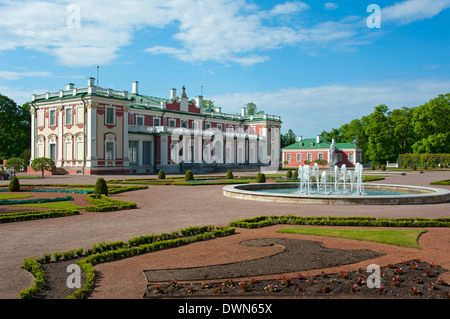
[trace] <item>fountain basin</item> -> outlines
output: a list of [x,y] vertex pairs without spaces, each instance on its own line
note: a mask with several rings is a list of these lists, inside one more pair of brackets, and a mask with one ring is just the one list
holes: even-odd
[[440,203],[450,201],[450,191],[444,189],[418,186],[397,185],[383,184],[364,184],[364,193],[352,195],[350,194],[345,195],[333,194],[328,195],[316,194],[303,194],[298,191],[299,187],[299,183],[256,183],[252,184],[247,184],[231,185],[223,187],[223,195],[232,198],[270,202],[291,203],[312,204],[335,205],[343,204],[370,205],[396,205],[419,204],[429,204]]

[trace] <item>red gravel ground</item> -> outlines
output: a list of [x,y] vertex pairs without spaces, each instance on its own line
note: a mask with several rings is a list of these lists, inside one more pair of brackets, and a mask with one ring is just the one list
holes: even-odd
[[[426,205],[372,206],[341,205],[335,206],[282,204],[240,200],[227,198],[222,195],[222,186],[151,186],[147,189],[110,196],[114,198],[136,202],[138,209],[106,213],[82,213],[78,216],[0,224],[0,299],[15,299],[20,291],[32,285],[33,277],[21,268],[25,258],[40,257],[44,254],[80,248],[90,249],[95,243],[123,240],[146,234],[168,232],[191,226],[213,225],[222,227],[235,220],[263,215],[336,216],[411,217],[450,217],[450,203]],[[244,247],[238,243],[247,239],[269,237],[290,237],[318,240],[328,247],[336,247],[342,249],[371,249],[386,253],[383,257],[357,264],[328,269],[327,272],[367,267],[368,262],[383,265],[418,258],[450,269],[449,247],[450,233],[448,229],[432,228],[418,240],[422,250],[395,247],[387,245],[340,239],[320,238],[310,236],[279,234],[274,232],[279,226],[255,230],[239,229],[236,235],[204,242],[200,242],[177,248],[95,266],[100,275],[98,284],[91,297],[96,298],[142,298],[147,282],[142,270],[209,265],[262,257],[275,253],[281,247]],[[378,183],[431,186],[429,181],[450,179],[450,171],[436,172],[408,172],[405,176],[393,175]],[[94,184],[97,176],[66,176],[49,176],[42,180],[26,180],[27,183],[43,183]],[[72,195],[76,200],[72,203],[84,205],[82,196]],[[130,178],[130,176],[104,176],[105,179],[120,178]],[[432,186],[445,188],[450,190],[450,186]],[[447,273],[444,281],[450,281]],[[320,274],[321,270],[310,271]],[[2,185],[8,181],[0,181]]]

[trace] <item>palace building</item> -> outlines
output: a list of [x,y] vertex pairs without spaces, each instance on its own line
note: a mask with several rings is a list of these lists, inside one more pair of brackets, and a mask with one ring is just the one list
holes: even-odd
[[46,157],[53,159],[56,165],[55,174],[151,174],[163,170],[167,173],[180,173],[190,169],[196,172],[207,172],[229,170],[256,170],[266,166],[278,167],[280,152],[280,134],[281,120],[279,116],[260,114],[248,115],[245,108],[241,108],[241,114],[231,114],[223,113],[220,107],[206,112],[203,107],[203,97],[188,98],[184,86],[179,96],[176,89],[170,89],[170,98],[159,98],[140,94],[137,81],[133,82],[131,92],[107,89],[96,86],[94,78],[87,78],[87,87],[77,88],[71,83],[67,84],[64,90],[33,95],[31,104],[31,158]]

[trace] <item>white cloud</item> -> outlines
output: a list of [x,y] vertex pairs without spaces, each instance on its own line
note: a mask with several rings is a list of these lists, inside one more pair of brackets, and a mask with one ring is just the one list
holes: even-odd
[[431,18],[437,15],[444,10],[450,7],[450,0],[407,0],[387,7],[381,10],[381,17],[383,21],[392,21],[401,23],[405,24],[413,22]]
[[307,4],[303,2],[298,1],[290,2],[289,1],[282,4],[278,4],[268,13],[273,16],[280,15],[297,13],[309,8],[310,6]]
[[336,84],[323,86],[300,88],[290,88],[269,92],[244,92],[214,96],[210,98],[227,113],[240,113],[240,108],[249,102],[253,102],[258,106],[258,110],[262,110],[268,114],[281,116],[283,133],[291,128],[296,134],[306,137],[313,137],[324,130],[328,131],[332,128],[337,128],[353,120],[372,113],[374,105],[386,104],[391,110],[405,106],[410,107],[421,105],[440,94],[448,93],[450,85],[450,80],[444,81],[423,79],[425,80],[396,80],[356,84]]
[[333,3],[329,2],[324,4],[324,8],[327,10],[334,10],[338,8],[340,6],[336,3]]
[[21,72],[15,71],[1,71],[0,69],[0,79],[9,80],[18,80],[27,77],[40,78],[44,77],[46,78],[50,77],[55,78],[81,78],[84,76],[73,76],[75,75],[68,76],[56,75],[50,72],[44,71],[19,71]]

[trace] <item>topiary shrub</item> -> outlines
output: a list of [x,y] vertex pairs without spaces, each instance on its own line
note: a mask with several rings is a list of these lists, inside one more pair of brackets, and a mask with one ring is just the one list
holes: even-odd
[[226,178],[229,179],[233,179],[234,178],[233,174],[231,170],[230,169],[227,173]]
[[382,171],[386,171],[386,165],[382,165],[381,168]]
[[163,179],[167,178],[165,176],[165,172],[163,170],[159,170],[158,175],[158,179]]
[[105,194],[103,195],[108,195],[108,187],[106,181],[102,178],[98,178],[96,182],[94,193],[94,194],[98,195]]
[[416,164],[413,164],[412,166],[412,170],[415,170],[413,171],[417,170],[417,168]]
[[258,172],[256,182],[259,183],[265,183],[266,181],[265,174],[260,172]]
[[20,191],[20,185],[19,180],[15,175],[11,180],[8,188],[10,192],[16,192]]
[[298,171],[296,170],[294,170],[294,172],[292,176],[292,178],[296,180],[300,178],[298,176]]
[[191,170],[187,170],[185,174],[185,181],[194,180],[194,176],[192,171]]
[[292,170],[291,172],[290,168],[286,174],[287,179],[288,178],[292,178]]

